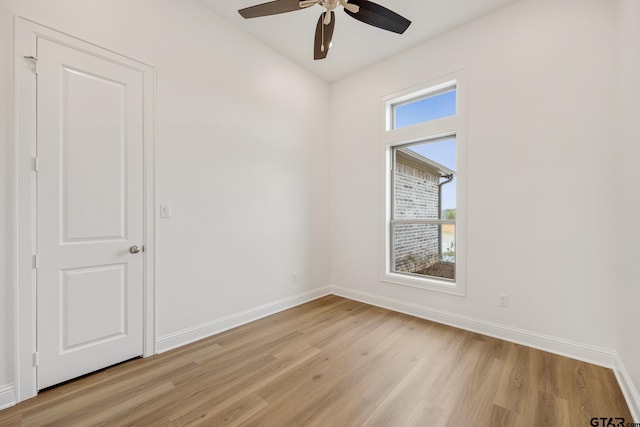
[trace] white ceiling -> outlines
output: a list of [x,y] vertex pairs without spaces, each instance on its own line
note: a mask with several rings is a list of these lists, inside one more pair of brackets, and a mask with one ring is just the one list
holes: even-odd
[[245,20],[237,13],[238,9],[266,2],[266,0],[198,0],[220,17],[242,29],[307,69],[328,81],[334,81],[413,46],[419,43],[486,14],[516,0],[376,0],[377,3],[394,11],[412,21],[412,25],[402,36],[364,24],[352,18],[341,10],[336,10],[336,24],[333,41],[333,46],[326,60],[313,61],[313,42],[316,23],[323,9],[319,5],[289,13]]

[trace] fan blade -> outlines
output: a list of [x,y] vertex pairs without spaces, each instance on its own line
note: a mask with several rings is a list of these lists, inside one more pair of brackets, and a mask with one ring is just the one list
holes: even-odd
[[371,1],[365,0],[349,0],[349,3],[359,6],[360,10],[356,13],[352,12],[347,9],[343,10],[352,17],[360,21],[379,28],[400,34],[403,34],[410,25],[411,21],[392,11]]
[[245,8],[238,11],[242,17],[246,19],[260,17],[301,10],[300,4],[300,0],[277,0]]
[[319,19],[316,27],[314,49],[314,60],[325,59],[331,46],[332,38],[335,26],[335,15],[333,11],[331,11],[331,21],[327,26],[324,23],[326,12],[322,13]]
[[347,2],[347,0],[339,0],[339,3],[346,9],[354,13],[357,13],[359,10],[359,6]]
[[329,25],[332,21],[334,16],[334,14],[330,14],[324,13],[324,21],[323,21],[325,26]]
[[302,0],[304,1],[300,1],[299,4],[300,8],[305,8],[313,6],[319,3],[323,0]]

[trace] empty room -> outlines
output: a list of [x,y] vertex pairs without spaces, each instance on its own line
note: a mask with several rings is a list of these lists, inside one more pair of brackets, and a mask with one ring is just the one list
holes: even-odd
[[640,0],[226,0],[0,0],[0,426],[490,426],[640,426]]

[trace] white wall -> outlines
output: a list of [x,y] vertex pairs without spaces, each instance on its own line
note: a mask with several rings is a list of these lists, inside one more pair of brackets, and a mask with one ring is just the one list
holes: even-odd
[[633,0],[620,0],[619,26],[620,30],[620,132],[619,142],[620,154],[620,203],[618,209],[620,216],[619,266],[620,272],[618,302],[615,309],[618,319],[618,355],[631,380],[630,388],[635,389],[635,405],[636,417],[640,417],[640,398],[638,394],[640,390],[640,320],[639,316],[640,296],[640,252],[639,248],[640,236],[640,170],[640,82],[638,78],[640,74],[640,2]]
[[[220,19],[193,0],[0,0],[0,137],[2,221],[0,228],[0,264],[12,250],[4,234],[11,205],[4,189],[13,160],[6,156],[13,144],[4,124],[12,121],[11,105],[13,54],[13,13],[142,61],[157,67],[157,113],[156,166],[158,203],[172,203],[173,219],[157,220],[157,328],[159,338],[233,314],[322,287],[329,283],[328,202],[329,178],[328,128],[329,85]],[[4,301],[0,309],[0,387],[13,381],[12,344],[8,337],[13,331],[11,302]],[[2,263],[0,299],[9,288]],[[292,272],[300,274],[298,284],[292,284]]]
[[[354,295],[372,294],[379,301],[390,300],[447,313],[461,319],[476,319],[591,346],[611,355],[616,346],[614,309],[616,302],[616,187],[619,181],[613,166],[617,98],[616,3],[593,0],[551,1],[525,0],[433,39],[332,85],[331,219],[332,225],[331,284]],[[380,99],[384,96],[460,69],[465,69],[468,93],[462,94],[467,104],[467,296],[460,297],[380,282],[382,233],[382,157]],[[498,293],[509,294],[510,308],[498,308]],[[358,171],[353,170],[353,157],[358,158]]]

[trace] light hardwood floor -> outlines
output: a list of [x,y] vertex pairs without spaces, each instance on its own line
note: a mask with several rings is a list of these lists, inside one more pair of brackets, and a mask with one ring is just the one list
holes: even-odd
[[164,354],[119,365],[41,393],[37,397],[0,413],[0,426],[99,425],[181,426],[186,425],[223,426],[487,426],[589,426],[591,417],[624,417],[630,423],[631,417],[612,370],[333,296],[328,296]]

